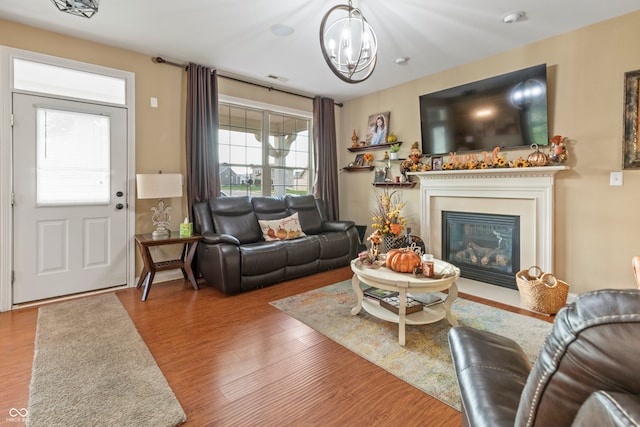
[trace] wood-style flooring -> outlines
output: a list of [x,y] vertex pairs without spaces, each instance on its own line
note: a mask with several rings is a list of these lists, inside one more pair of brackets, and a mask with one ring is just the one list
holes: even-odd
[[[351,278],[349,266],[234,296],[227,296],[206,285],[196,292],[188,282],[172,281],[153,285],[147,301],[141,302],[141,291],[135,288],[116,291],[187,414],[186,426],[459,426],[461,420],[459,412],[390,374],[273,307],[268,302]],[[0,314],[0,425],[17,425],[8,418],[10,409],[27,407],[37,314],[37,306]],[[552,318],[461,294],[462,297],[550,321]]]

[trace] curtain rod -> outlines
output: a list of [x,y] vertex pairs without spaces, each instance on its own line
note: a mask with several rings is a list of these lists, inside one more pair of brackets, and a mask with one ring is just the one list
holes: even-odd
[[[226,79],[231,80],[242,83],[253,85],[259,87],[264,88],[270,91],[276,91],[305,98],[312,100],[315,98],[309,96],[276,88],[268,86],[258,83],[247,81],[237,78],[224,75],[218,73],[218,76]],[[153,57],[152,60],[153,62],[162,64],[166,64],[183,68],[186,72],[188,69],[188,65],[186,65],[166,60],[161,57]],[[341,103],[336,103],[334,104],[342,108],[343,104]]]

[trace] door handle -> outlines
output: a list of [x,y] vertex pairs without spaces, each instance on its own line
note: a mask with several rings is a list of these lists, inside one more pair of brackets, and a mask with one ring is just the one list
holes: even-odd
[[123,209],[124,205],[120,203],[119,202],[116,206],[116,209],[120,210]]

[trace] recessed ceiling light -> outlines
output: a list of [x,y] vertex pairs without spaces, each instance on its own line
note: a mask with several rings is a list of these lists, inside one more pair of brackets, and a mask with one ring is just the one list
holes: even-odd
[[513,11],[515,12],[510,12],[504,15],[502,18],[503,23],[508,23],[506,24],[521,22],[527,19],[526,12],[524,11]]
[[408,64],[408,63],[410,59],[409,57],[399,57],[394,60],[394,62],[398,65],[404,65]]
[[294,31],[295,30],[291,27],[281,24],[275,24],[270,27],[271,32],[276,35],[279,36],[287,36],[291,35]]

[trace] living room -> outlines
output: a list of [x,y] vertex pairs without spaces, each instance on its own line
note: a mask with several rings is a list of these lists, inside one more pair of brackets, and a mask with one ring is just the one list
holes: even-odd
[[[556,275],[572,285],[572,292],[577,293],[600,288],[625,286],[630,283],[629,266],[631,257],[640,251],[637,243],[627,237],[635,222],[635,186],[639,175],[633,170],[624,170],[622,187],[609,187],[610,172],[622,171],[623,141],[624,73],[637,69],[638,60],[633,47],[639,15],[635,12],[433,75],[405,84],[345,102],[343,107],[336,109],[338,164],[342,167],[353,161],[353,153],[347,151],[354,128],[358,135],[364,135],[369,115],[382,111],[391,111],[393,131],[404,143],[399,154],[406,158],[412,141],[420,141],[420,122],[418,114],[418,97],[423,94],[541,63],[547,63],[549,76],[549,133],[567,136],[570,170],[556,174],[554,218],[554,250],[553,269]],[[184,95],[186,76],[180,68],[155,64],[145,55],[41,30],[9,21],[2,21],[0,44],[131,71],[136,73],[136,168],[140,171],[182,171],[185,160],[184,131]],[[368,212],[375,207],[375,190],[371,185],[373,175],[341,173],[339,177],[341,217],[363,225],[370,222]],[[248,99],[304,111],[312,111],[311,100],[266,90],[226,79],[219,79],[219,95]],[[407,203],[405,210],[415,234],[420,234],[419,189],[403,190]],[[136,210],[136,232],[149,232],[147,217],[152,202],[139,201]],[[186,208],[184,202],[173,205],[174,218],[184,218]],[[531,149],[506,153],[509,160],[528,155]],[[160,100],[160,108],[150,108],[147,101],[153,97]],[[604,242],[611,242],[604,251],[600,249]]]
[[[634,170],[622,170],[623,151],[624,73],[640,69],[640,54],[633,43],[640,38],[640,11],[622,16],[550,38],[397,86],[346,101],[342,108],[336,108],[338,165],[345,166],[354,160],[350,151],[352,131],[363,136],[370,114],[390,110],[393,132],[402,140],[401,157],[407,157],[411,142],[420,140],[419,95],[541,63],[549,65],[549,134],[561,134],[569,138],[569,169],[556,174],[554,189],[553,272],[569,284],[573,294],[604,288],[626,288],[634,286],[630,263],[632,257],[640,252],[639,244],[628,237],[636,225],[635,210],[640,206],[635,189],[640,179]],[[143,172],[160,170],[185,173],[185,109],[186,75],[182,69],[153,63],[150,56],[48,31],[6,20],[0,20],[0,45],[47,54],[133,72],[136,76],[136,169]],[[375,206],[375,191],[371,184],[374,175],[341,173],[339,177],[340,217],[361,224],[370,224],[370,212]],[[239,98],[311,112],[311,100],[253,87],[233,80],[219,79],[220,96]],[[154,300],[169,296],[171,303],[203,308],[191,299],[192,289],[169,282],[154,289]],[[406,202],[405,213],[415,234],[420,235],[420,191],[418,186],[402,191]],[[149,216],[151,202],[137,201],[135,214],[136,234],[152,231]],[[319,281],[332,283],[351,277],[349,269],[315,276],[312,285],[300,280],[288,285],[308,289]],[[403,397],[406,406],[416,402],[437,407],[390,379],[389,388],[412,397]],[[148,323],[133,290],[126,307],[138,313],[138,322]],[[160,321],[146,333],[162,342],[162,327],[173,328],[172,321]],[[185,200],[173,203],[173,218],[183,219],[187,214]],[[332,349],[318,356],[317,363],[324,363],[320,357],[349,358],[347,351]],[[261,303],[276,299],[281,295],[276,286],[259,296]],[[623,172],[623,186],[610,187],[610,172]],[[237,299],[260,313],[256,303],[249,301],[255,296],[248,292]],[[19,399],[1,399],[19,408],[26,404],[24,390]],[[530,149],[506,152],[509,159],[529,155]],[[206,397],[192,396],[194,409],[208,404]],[[367,366],[364,373],[382,381],[382,376]],[[33,330],[21,342],[23,346],[33,345]],[[34,327],[36,320],[30,319],[20,326],[25,331]],[[159,99],[159,108],[149,107],[149,98]],[[135,271],[140,272],[142,262],[137,257]],[[388,396],[372,404],[388,404]],[[164,362],[171,364],[171,354],[164,354]],[[171,305],[162,305],[154,310],[169,310]],[[242,315],[242,321],[257,322]],[[217,312],[211,308],[206,311],[210,315]],[[280,316],[278,322],[290,324]],[[449,422],[456,415],[447,414]]]

